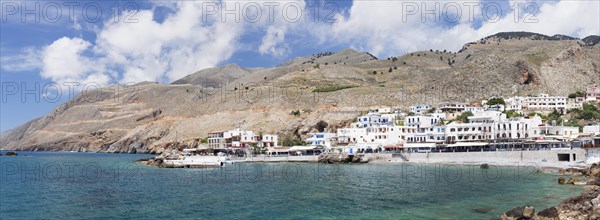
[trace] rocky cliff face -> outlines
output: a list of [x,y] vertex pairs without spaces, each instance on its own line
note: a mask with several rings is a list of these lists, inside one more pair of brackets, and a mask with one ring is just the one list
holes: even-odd
[[[467,44],[460,52],[430,51],[413,52],[402,56],[379,59],[369,54],[348,49],[335,53],[323,53],[293,59],[276,67],[246,69],[233,65],[199,71],[169,85],[145,82],[126,88],[107,87],[95,92],[89,92],[59,106],[47,116],[33,120],[0,136],[0,146],[5,149],[122,152],[136,153],[149,152],[159,153],[171,148],[178,142],[187,145],[195,145],[211,131],[241,128],[270,133],[302,135],[317,130],[317,124],[322,121],[327,123],[325,130],[331,131],[349,124],[357,116],[371,109],[387,106],[404,107],[420,102],[437,103],[445,101],[477,101],[492,96],[533,95],[541,92],[560,95],[581,90],[590,85],[600,82],[600,45],[563,37],[514,38],[506,35],[502,35]],[[289,114],[297,110],[300,114]]]

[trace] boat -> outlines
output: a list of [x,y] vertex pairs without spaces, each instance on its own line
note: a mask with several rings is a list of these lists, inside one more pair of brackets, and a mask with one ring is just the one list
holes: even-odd
[[172,159],[165,159],[163,162],[163,166],[169,168],[202,168],[221,167],[227,164],[234,164],[230,157],[223,154],[224,153],[219,153],[215,156],[211,155],[203,155],[197,154],[197,149],[183,149],[182,154],[178,158]]

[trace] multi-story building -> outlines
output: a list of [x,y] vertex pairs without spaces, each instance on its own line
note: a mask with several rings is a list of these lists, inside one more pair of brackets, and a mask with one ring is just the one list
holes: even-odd
[[336,135],[336,133],[308,133],[308,137],[306,141],[309,145],[314,146],[323,146],[327,148],[331,148],[335,143]]
[[493,122],[481,123],[468,123],[452,122],[446,126],[446,139],[448,143],[475,141],[494,140]]
[[356,122],[354,124],[355,127],[364,128],[381,125],[393,125],[396,115],[390,113],[386,114],[382,114],[374,112],[371,112],[366,115],[358,117]]
[[584,126],[583,131],[585,133],[590,133],[596,135],[600,134],[600,124],[596,124],[598,125],[592,125]]
[[211,132],[208,135],[208,144],[209,148],[218,149],[234,148],[261,147],[277,147],[278,140],[278,136],[270,134],[265,134],[261,136],[256,134],[252,131],[248,131],[237,129],[229,131]]
[[427,116],[422,115],[416,116],[409,116],[405,117],[404,124],[405,126],[412,127],[416,127],[417,129],[422,128],[428,128],[432,126],[436,125],[442,121],[443,119],[444,114],[437,114],[433,115]]
[[516,97],[511,97],[504,100],[505,101],[505,105],[504,110],[508,111],[512,111],[516,112],[520,114],[523,114],[523,103],[525,102],[525,98],[524,97],[514,96]]
[[339,144],[351,144],[362,143],[366,143],[367,133],[367,129],[365,128],[351,127],[353,128],[341,128],[337,130],[337,140]]
[[432,108],[432,106],[428,104],[417,104],[409,107],[409,111],[415,114],[421,114],[429,112]]
[[550,96],[547,94],[541,94],[537,97],[526,97],[522,107],[529,112],[542,112],[546,113],[551,112],[555,110],[560,111],[565,111],[567,106],[566,105],[566,97],[560,96]]
[[579,127],[557,126],[543,125],[539,127],[539,130],[542,136],[548,137],[552,137],[566,139],[572,138],[575,135],[579,134]]
[[438,110],[438,111],[445,112],[463,112],[467,106],[467,104],[465,103],[452,102],[450,103],[443,103],[439,105]]
[[473,116],[468,117],[469,122],[472,123],[489,123],[501,121],[506,120],[506,114],[504,114],[498,111],[485,111],[483,112],[477,112],[473,113]]
[[464,111],[467,112],[471,112],[473,113],[478,112],[482,112],[484,111],[483,107],[475,106],[468,106],[464,108]]
[[600,102],[600,86],[596,85],[596,86],[589,87],[586,91],[586,101],[596,101]]

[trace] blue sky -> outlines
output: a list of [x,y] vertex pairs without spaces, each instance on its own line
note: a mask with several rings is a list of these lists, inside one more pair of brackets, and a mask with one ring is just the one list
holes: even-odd
[[[245,67],[271,67],[293,57],[328,51],[337,51],[348,47],[372,53],[381,58],[400,55],[416,50],[443,49],[456,51],[465,43],[502,31],[531,31],[549,35],[564,34],[579,37],[600,33],[600,3],[596,1],[459,1],[455,2],[443,1],[328,1],[317,0],[313,1],[231,1],[219,2],[187,1],[183,2],[153,1],[120,2],[112,1],[84,1],[69,11],[69,3],[58,1],[2,1],[0,15],[0,76],[2,99],[0,105],[0,130],[5,131],[32,119],[46,115],[59,104],[69,100],[67,85],[80,84],[73,87],[75,92],[81,91],[85,84],[103,86],[114,83],[127,83],[145,81],[171,82],[197,70],[232,63]],[[56,99],[58,92],[44,85],[61,85],[61,99]],[[21,14],[26,8],[34,14]],[[227,14],[224,7],[234,14]],[[425,13],[429,9],[434,15]],[[241,21],[235,21],[236,14]],[[26,89],[35,91],[27,93]]]

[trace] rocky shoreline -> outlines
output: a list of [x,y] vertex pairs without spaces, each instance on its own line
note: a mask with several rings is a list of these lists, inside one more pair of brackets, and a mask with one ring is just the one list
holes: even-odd
[[548,208],[536,213],[534,207],[528,205],[516,207],[504,213],[500,218],[503,220],[519,220],[523,219],[544,220],[560,220],[564,219],[583,220],[587,220],[600,219],[600,164],[593,164],[588,168],[582,169],[574,168],[564,169],[559,171],[559,175],[572,175],[581,176],[583,180],[576,177],[572,177],[567,180],[563,177],[558,177],[558,183],[563,184],[584,185],[584,191],[579,195],[571,197],[563,201],[559,205]]
[[346,163],[367,163],[369,162],[369,158],[367,156],[363,155],[359,155],[339,154],[320,154],[318,158],[318,162],[321,163],[329,164]]

